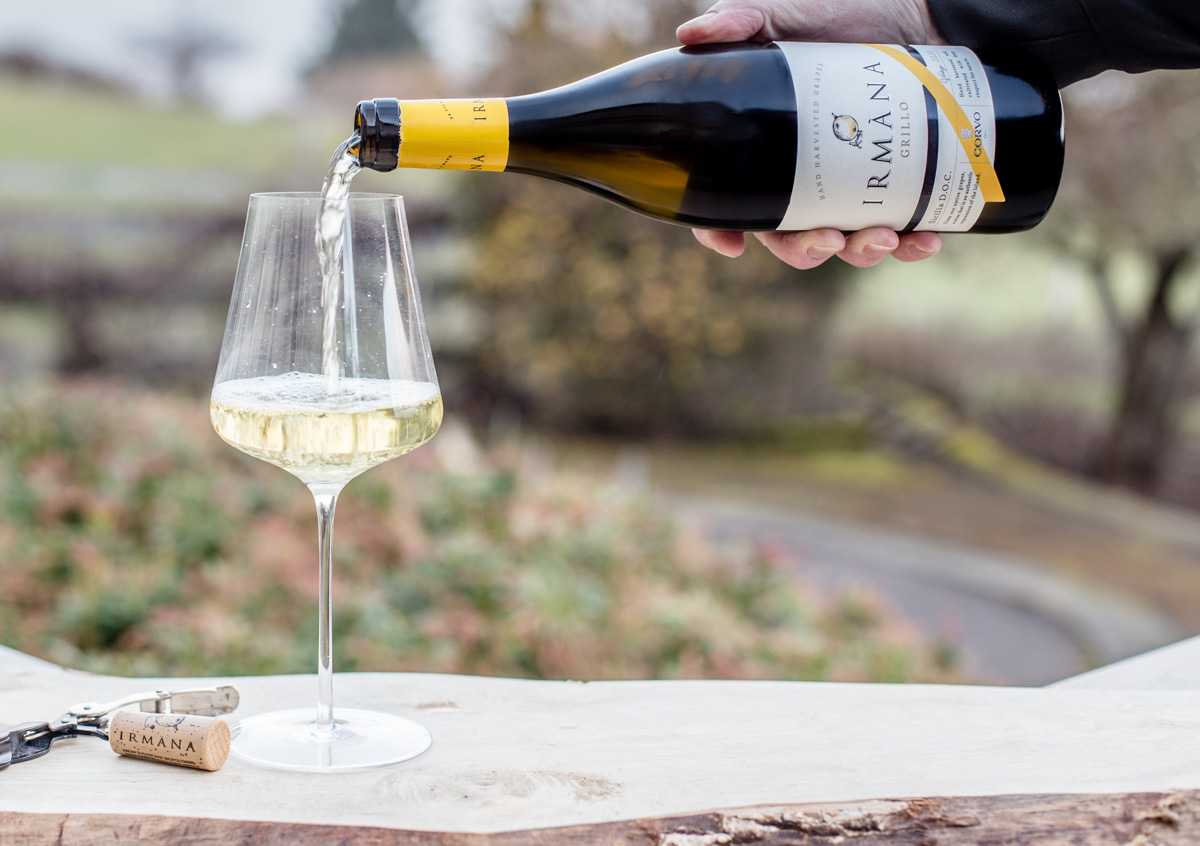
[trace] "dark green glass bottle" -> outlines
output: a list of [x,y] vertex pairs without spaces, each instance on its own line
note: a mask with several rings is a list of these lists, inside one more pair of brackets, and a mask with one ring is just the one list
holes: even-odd
[[382,99],[360,102],[355,117],[361,165],[380,171],[401,167],[509,171],[532,174],[571,184],[658,219],[696,227],[742,230],[889,227],[901,230],[1006,232],[1029,228],[1045,217],[1057,191],[1064,159],[1062,104],[1050,73],[1032,60],[1011,53],[978,57],[966,48],[835,44],[749,43],[673,49],[649,55],[561,88],[507,99],[402,101]]

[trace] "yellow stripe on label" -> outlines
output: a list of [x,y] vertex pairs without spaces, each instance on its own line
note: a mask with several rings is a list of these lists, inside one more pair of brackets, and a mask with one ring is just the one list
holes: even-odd
[[931,94],[941,110],[950,121],[967,155],[978,182],[984,202],[1004,202],[1005,198],[997,174],[982,144],[977,146],[974,126],[952,93],[925,65],[907,53],[889,45],[868,44],[878,50],[893,58],[911,72]]
[[398,164],[402,167],[486,171],[502,171],[506,168],[509,146],[509,126],[507,104],[504,99],[470,99],[400,101],[401,141]]

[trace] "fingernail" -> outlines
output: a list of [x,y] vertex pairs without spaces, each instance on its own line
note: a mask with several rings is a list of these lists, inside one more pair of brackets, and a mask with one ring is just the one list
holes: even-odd
[[866,245],[863,249],[863,255],[870,259],[881,259],[889,255],[894,249],[894,247],[875,243]]
[[813,246],[806,251],[809,258],[820,261],[824,261],[839,252],[838,248],[827,246]]
[[912,244],[912,249],[916,252],[926,256],[931,256],[937,252],[937,250],[919,243]]

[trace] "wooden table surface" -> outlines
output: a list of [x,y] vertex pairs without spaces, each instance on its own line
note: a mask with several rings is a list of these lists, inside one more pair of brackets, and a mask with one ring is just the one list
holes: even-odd
[[[1175,646],[1172,660],[1153,655],[1111,668],[1107,679],[1080,677],[1059,687],[1036,689],[960,686],[831,684],[784,682],[547,682],[421,674],[340,674],[334,692],[340,705],[386,710],[422,722],[434,736],[433,749],[412,763],[364,773],[318,776],[260,769],[233,759],[210,774],[120,757],[91,737],[59,742],[47,756],[0,771],[0,843],[77,842],[149,841],[209,843],[253,833],[293,842],[323,842],[335,828],[342,842],[575,842],[613,840],[694,846],[743,842],[826,842],[835,832],[797,841],[797,830],[772,824],[792,814],[872,819],[880,835],[929,813],[948,833],[938,843],[979,842],[980,826],[1028,822],[1043,812],[1066,832],[1063,811],[1101,802],[1100,817],[1188,831],[1188,814],[1200,790],[1200,690],[1117,690],[1107,686],[1149,686],[1137,662],[1195,666],[1200,640]],[[0,649],[0,726],[56,717],[75,702],[114,699],[141,689],[233,682],[243,699],[235,718],[316,701],[313,678],[296,676],[195,680],[128,679],[76,673]],[[769,830],[791,832],[792,840],[773,840]]]

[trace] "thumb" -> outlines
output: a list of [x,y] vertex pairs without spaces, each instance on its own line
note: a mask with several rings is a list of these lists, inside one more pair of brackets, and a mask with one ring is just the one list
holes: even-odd
[[721,8],[723,4],[719,4],[708,12],[679,26],[676,33],[678,40],[685,45],[733,42],[751,40],[765,28],[766,17],[760,9],[753,6],[736,6],[732,8]]

